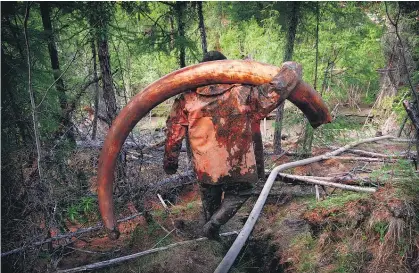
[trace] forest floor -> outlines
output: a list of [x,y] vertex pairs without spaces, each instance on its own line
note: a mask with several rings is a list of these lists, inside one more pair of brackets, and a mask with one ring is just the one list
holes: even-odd
[[[233,266],[231,272],[418,272],[419,268],[418,252],[419,242],[417,221],[418,215],[419,174],[408,160],[393,157],[375,162],[333,159],[290,169],[288,173],[296,175],[328,177],[351,178],[344,180],[360,186],[376,187],[377,191],[373,194],[346,191],[333,188],[320,188],[321,200],[316,200],[314,185],[276,181],[252,234]],[[68,241],[56,241],[53,246],[61,251],[55,259],[56,267],[62,270],[111,259],[199,237],[202,225],[201,202],[197,184],[193,179],[188,183],[166,184],[159,188],[149,186],[170,177],[164,174],[162,166],[162,149],[149,150],[140,160],[134,156],[128,161],[126,175],[130,178],[120,182],[115,191],[116,211],[119,219],[147,210],[147,217],[141,215],[119,224],[121,235],[118,240],[111,241],[103,231],[92,232]],[[233,235],[225,237],[220,241],[205,241],[195,242],[159,252],[101,269],[95,272],[213,272],[235,239]],[[407,151],[412,151],[409,143],[386,140],[359,145],[355,149],[391,155],[399,155]],[[250,212],[265,181],[260,179],[253,195],[231,220],[223,226],[221,232],[240,231]],[[316,144],[313,150],[313,156],[323,154],[361,137],[354,137],[362,122],[355,129],[339,131],[339,136],[330,141]],[[271,170],[273,166],[300,159],[292,155],[273,155],[270,134],[272,129],[268,129],[265,138],[265,167]],[[97,211],[84,217],[67,217],[66,224],[69,231],[93,225],[99,220]],[[299,128],[293,128],[284,142],[284,150],[295,151]],[[158,142],[164,139],[163,131],[153,129],[149,135],[143,136],[150,141]],[[37,271],[44,272],[50,262],[51,257],[47,255],[38,260]],[[189,169],[186,152],[182,152],[178,173],[184,173]],[[83,165],[83,150],[75,155]],[[156,194],[161,195],[168,207],[164,208]],[[94,179],[90,179],[90,191],[95,192]],[[347,151],[344,156],[359,157]],[[179,226],[179,219],[185,221],[185,226]],[[155,124],[162,121],[154,118]]]

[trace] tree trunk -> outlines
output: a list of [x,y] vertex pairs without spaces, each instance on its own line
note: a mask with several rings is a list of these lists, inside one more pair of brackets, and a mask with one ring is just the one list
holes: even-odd
[[[285,52],[283,60],[284,62],[292,60],[295,39],[298,22],[298,15],[300,6],[300,2],[290,2],[291,8],[289,18],[287,35],[287,39],[285,47]],[[284,108],[285,103],[281,103],[277,108],[277,112],[276,116],[274,138],[274,153],[278,154],[282,152],[281,142],[282,130],[282,123]]]
[[[409,103],[409,101],[405,100],[403,101],[403,105],[410,119],[416,130],[416,135],[415,133],[416,141],[417,157],[419,160],[419,112],[415,106],[415,104],[413,103]],[[417,170],[417,165],[416,168]]]
[[[305,154],[310,154],[311,156],[312,150],[312,146],[314,135],[313,129],[311,127],[307,121],[308,120],[305,120],[306,126],[304,134],[303,146],[302,153]],[[315,66],[315,70],[313,83],[313,87],[316,91],[317,86],[317,82],[318,62],[318,58],[319,50],[318,52],[319,34],[319,17],[320,13],[319,6],[319,2],[317,2],[316,5],[316,43],[315,45],[316,49]]]
[[102,81],[103,95],[106,106],[107,116],[110,124],[116,116],[117,112],[117,108],[115,94],[113,86],[113,78],[111,72],[109,51],[108,48],[108,42],[107,37],[103,35],[101,39],[99,36],[98,43],[98,54],[102,77]]
[[178,41],[177,41],[179,49],[179,66],[182,68],[186,66],[186,57],[184,40],[185,38],[185,27],[183,15],[186,4],[186,2],[176,2],[175,7],[176,14],[178,26]]
[[60,70],[58,54],[55,42],[52,26],[50,15],[50,7],[48,2],[40,2],[40,8],[42,20],[44,31],[48,45],[49,54],[55,82],[55,86],[58,94],[58,98],[60,105],[61,110],[60,127],[57,133],[59,137],[60,136],[67,133],[69,139],[74,140],[74,136],[72,132],[71,125],[71,120],[70,113],[67,109],[67,100],[64,82],[61,76],[61,70]]
[[204,56],[206,52],[207,54],[207,49],[206,32],[204,23],[204,19],[202,9],[202,1],[198,1],[197,4],[197,9],[199,21],[199,26],[201,37],[201,42],[203,54]]
[[172,16],[172,15],[169,16],[170,32],[170,48],[172,51],[175,47],[175,39],[174,35],[176,31],[175,32],[174,20]]
[[99,87],[97,71],[97,58],[96,47],[94,39],[91,42],[92,55],[93,67],[93,78],[95,82],[94,104],[94,116],[92,124],[93,127],[92,132],[92,140],[96,140],[97,129],[97,125],[99,109]]

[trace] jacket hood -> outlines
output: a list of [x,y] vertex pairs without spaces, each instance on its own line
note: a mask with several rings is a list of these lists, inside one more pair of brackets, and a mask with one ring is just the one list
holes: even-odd
[[219,95],[224,93],[234,87],[236,85],[228,84],[213,84],[215,85],[211,85],[197,88],[195,92],[201,95],[208,96]]

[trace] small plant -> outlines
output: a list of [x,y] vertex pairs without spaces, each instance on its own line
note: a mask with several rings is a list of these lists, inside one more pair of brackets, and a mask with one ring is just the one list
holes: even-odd
[[69,207],[67,211],[68,218],[72,221],[70,222],[75,222],[79,217],[80,216],[77,206],[73,205]]
[[193,202],[191,202],[187,204],[186,208],[187,210],[191,210],[195,207],[194,206]]
[[74,204],[73,204],[66,210],[68,219],[72,222],[77,222],[75,221],[83,222],[87,222],[90,216],[91,217],[97,210],[96,202],[97,204],[97,202],[95,198],[91,197],[82,197],[78,203]]
[[382,222],[381,221],[376,223],[375,223],[374,227],[374,231],[378,233],[380,237],[380,242],[383,243],[384,241],[385,234],[387,233],[388,227],[388,223]]
[[86,213],[92,212],[95,207],[95,204],[96,200],[92,197],[83,197],[81,200],[81,208],[85,214]]

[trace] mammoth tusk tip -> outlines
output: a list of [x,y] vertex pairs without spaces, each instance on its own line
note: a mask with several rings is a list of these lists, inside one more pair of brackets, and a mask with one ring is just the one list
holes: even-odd
[[112,240],[116,240],[120,237],[120,233],[117,229],[113,229],[115,230],[108,231],[108,237]]

